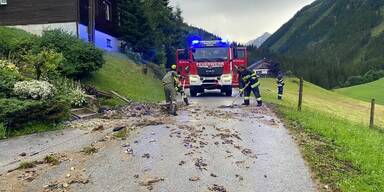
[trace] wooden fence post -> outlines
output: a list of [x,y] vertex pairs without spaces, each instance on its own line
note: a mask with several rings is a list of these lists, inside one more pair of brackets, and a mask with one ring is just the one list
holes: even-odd
[[298,107],[298,111],[301,111],[302,109],[302,104],[303,90],[303,79],[301,76],[299,84],[299,94]]
[[370,120],[370,128],[374,128],[374,124],[375,110],[375,99],[372,99],[371,101],[371,105]]

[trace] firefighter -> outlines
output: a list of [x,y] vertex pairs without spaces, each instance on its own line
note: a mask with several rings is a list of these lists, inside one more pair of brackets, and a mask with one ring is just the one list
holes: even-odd
[[[180,81],[179,83],[179,78],[185,79],[184,78],[184,77],[178,74],[176,75],[177,79],[175,87],[176,92],[181,94],[183,100],[188,107],[189,103],[188,98],[185,92],[184,91],[183,86]],[[176,71],[176,65],[172,65],[171,67],[173,71]]]
[[278,100],[282,100],[283,95],[284,85],[285,85],[282,72],[279,72],[278,76],[277,77],[278,94]]
[[171,70],[170,71],[166,73],[162,80],[164,86],[165,98],[166,98],[167,106],[169,114],[175,115],[176,117],[177,113],[177,105],[176,94],[177,96],[176,88],[178,84],[178,76],[176,72],[177,71]]
[[244,102],[242,105],[250,106],[250,98],[251,92],[253,92],[256,98],[258,107],[262,106],[262,101],[259,88],[260,84],[256,73],[257,72],[248,70],[245,66],[239,66],[238,70],[239,70],[240,89],[240,93],[244,93]]

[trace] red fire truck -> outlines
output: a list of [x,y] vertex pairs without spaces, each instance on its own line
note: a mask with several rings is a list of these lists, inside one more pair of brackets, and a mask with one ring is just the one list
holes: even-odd
[[221,40],[209,41],[205,41],[193,40],[189,49],[179,49],[176,54],[177,72],[184,77],[182,81],[186,88],[190,88],[190,93],[192,97],[198,96],[196,94],[202,93],[206,90],[211,90],[218,89],[227,96],[232,96],[232,88],[240,86],[239,85],[238,75],[236,71],[236,68],[241,65],[247,65],[247,52],[245,47],[238,47],[230,45],[230,43]]

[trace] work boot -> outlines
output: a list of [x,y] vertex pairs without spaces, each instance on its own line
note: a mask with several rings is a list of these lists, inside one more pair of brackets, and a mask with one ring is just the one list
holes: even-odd
[[261,107],[262,105],[262,101],[257,101],[257,107]]
[[188,106],[189,104],[188,98],[185,98],[183,99],[186,105]]
[[248,100],[244,100],[244,103],[240,104],[244,106],[249,106],[250,105],[250,101]]

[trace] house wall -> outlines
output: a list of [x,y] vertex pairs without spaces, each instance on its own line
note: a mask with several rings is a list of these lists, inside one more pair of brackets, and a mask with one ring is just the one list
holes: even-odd
[[[95,33],[95,46],[101,49],[111,52],[118,52],[119,50],[120,45],[120,41],[116,38],[103,32],[96,30]],[[79,25],[79,38],[85,41],[88,41],[88,37],[87,26],[80,24]],[[107,39],[109,39],[111,43],[109,48],[107,43]]]
[[9,27],[13,27],[21,29],[36,35],[42,35],[43,30],[61,29],[66,32],[71,34],[75,36],[77,35],[77,29],[76,27],[77,23],[75,22],[67,22],[65,23],[59,23],[41,24],[37,24],[21,25],[17,25],[11,26]]
[[37,24],[60,23],[74,22],[77,20],[78,0],[9,0],[7,5],[0,6],[0,25],[24,25]]

